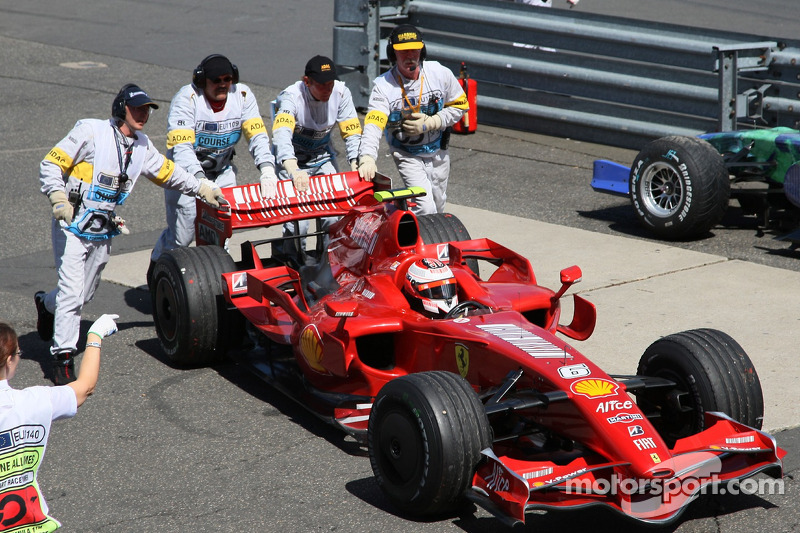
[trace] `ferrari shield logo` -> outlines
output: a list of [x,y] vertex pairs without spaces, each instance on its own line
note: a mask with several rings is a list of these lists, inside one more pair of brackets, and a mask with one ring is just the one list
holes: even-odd
[[455,351],[456,361],[459,372],[462,377],[466,379],[468,373],[469,367],[469,352],[468,348],[464,345],[460,344],[455,344]]

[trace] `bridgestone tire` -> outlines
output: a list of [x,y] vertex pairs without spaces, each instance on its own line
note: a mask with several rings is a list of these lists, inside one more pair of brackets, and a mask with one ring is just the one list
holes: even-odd
[[471,387],[461,376],[448,372],[434,371],[408,375],[392,380],[381,389],[372,408],[368,429],[368,448],[371,465],[378,484],[392,504],[407,514],[420,517],[438,515],[454,510],[460,503],[465,490],[470,487],[475,469],[481,458],[480,451],[491,445],[492,440],[491,431],[484,407]]
[[173,363],[184,366],[206,366],[221,362],[236,335],[243,330],[242,317],[237,312],[227,310],[221,287],[221,274],[236,270],[235,263],[225,250],[217,246],[200,246],[170,250],[160,256],[154,267],[151,294],[154,321],[158,338],[165,353]]
[[764,406],[761,385],[756,371],[749,357],[739,344],[727,334],[713,329],[696,329],[670,335],[656,341],[645,351],[639,362],[637,375],[666,378],[678,384],[672,389],[649,389],[637,395],[637,402],[670,447],[676,440],[695,434],[705,429],[704,414],[709,411],[719,411],[744,424],[758,429],[762,427]]
[[[432,244],[457,241],[471,240],[471,236],[461,221],[454,215],[447,213],[434,213],[436,214],[422,215],[417,217],[420,231],[420,235],[424,244]],[[468,259],[465,265],[469,268],[477,275],[479,274],[479,268],[477,259]]]
[[730,178],[721,155],[706,141],[698,138],[679,136],[668,136],[650,142],[640,151],[631,167],[629,187],[632,204],[641,223],[660,237],[667,240],[684,240],[704,236],[722,220],[730,201]]

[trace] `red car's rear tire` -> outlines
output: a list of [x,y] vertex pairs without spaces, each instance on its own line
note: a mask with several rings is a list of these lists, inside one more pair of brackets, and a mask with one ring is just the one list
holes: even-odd
[[[436,214],[422,215],[417,217],[419,225],[420,235],[424,244],[432,244],[457,241],[472,240],[468,231],[461,221],[454,215],[447,213],[434,213]],[[473,259],[467,259],[466,265],[478,276],[479,272],[478,260]]]
[[214,364],[222,361],[235,336],[243,333],[243,319],[238,312],[227,310],[222,294],[221,274],[236,270],[235,262],[225,250],[216,246],[201,246],[175,249],[161,255],[155,265],[152,273],[151,297],[153,316],[157,334],[163,350],[172,362],[185,366],[202,366]]

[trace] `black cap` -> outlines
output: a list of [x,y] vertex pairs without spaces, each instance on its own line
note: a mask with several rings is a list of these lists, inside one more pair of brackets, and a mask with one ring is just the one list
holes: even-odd
[[421,32],[414,26],[409,24],[403,24],[396,27],[392,32],[390,36],[390,43],[395,51],[400,50],[409,50],[422,49],[424,45]]
[[148,105],[154,109],[158,109],[159,105],[155,104],[146,92],[138,86],[132,84],[123,88],[123,92],[122,97],[126,105],[132,107],[140,107],[138,106]]
[[317,82],[322,84],[339,79],[336,73],[336,67],[333,61],[328,57],[317,55],[310,59],[307,63],[305,69],[305,75]]
[[209,80],[213,80],[225,75],[232,75],[234,74],[232,62],[225,56],[217,54],[208,57],[201,64],[205,78]]

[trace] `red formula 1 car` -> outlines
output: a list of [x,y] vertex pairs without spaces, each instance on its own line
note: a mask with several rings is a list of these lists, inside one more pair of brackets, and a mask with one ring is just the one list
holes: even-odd
[[[377,483],[395,506],[413,516],[441,515],[468,498],[509,523],[524,521],[527,511],[604,505],[640,522],[663,523],[675,519],[698,494],[762,473],[780,479],[784,453],[771,436],[761,431],[763,400],[758,376],[746,353],[731,337],[717,330],[697,329],[659,338],[644,353],[634,376],[610,376],[561,337],[584,340],[592,334],[596,317],[594,305],[574,294],[571,324],[561,324],[561,296],[583,275],[576,265],[563,269],[557,292],[538,285],[529,260],[489,239],[472,239],[458,220],[450,215],[416,216],[406,208],[419,190],[391,190],[348,173],[313,177],[309,194],[298,195],[290,182],[281,182],[278,199],[262,200],[255,184],[223,190],[231,209],[223,212],[199,204],[197,247],[171,251],[160,258],[153,272],[152,299],[158,336],[168,357],[182,365],[210,364],[232,354],[251,365],[262,377],[328,421],[365,442]],[[236,229],[268,226],[323,215],[341,216],[326,235],[316,235],[327,247],[295,257],[281,256],[282,237],[244,242],[238,264],[220,246]]]

